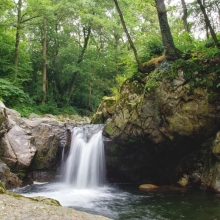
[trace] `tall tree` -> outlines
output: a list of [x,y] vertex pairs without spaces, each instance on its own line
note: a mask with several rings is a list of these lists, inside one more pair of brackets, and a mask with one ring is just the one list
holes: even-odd
[[23,27],[24,24],[33,19],[39,16],[37,15],[30,15],[26,12],[25,11],[22,15],[22,9],[24,9],[24,4],[23,0],[18,0],[17,4],[16,2],[15,4],[17,16],[17,21],[15,26],[16,28],[16,35],[15,44],[14,61],[14,80],[16,83],[18,74],[19,55],[19,48],[21,35],[21,31]]
[[46,88],[47,84],[47,60],[46,56],[47,52],[47,25],[46,23],[47,19],[45,18],[43,18],[43,48],[42,46],[43,50],[43,73],[42,86],[43,96],[42,100],[42,104],[45,104],[46,100],[47,90]]
[[167,58],[168,59],[172,60],[176,59],[180,57],[180,51],[175,47],[168,22],[167,15],[167,13],[165,5],[164,0],[155,0],[156,6],[159,22],[162,38],[163,43],[165,50],[165,54]]
[[0,2],[0,77],[8,77],[12,71],[13,73],[14,65],[13,61],[14,57],[14,34],[9,27],[11,22],[11,20],[6,18],[9,13],[9,11],[12,11],[14,6],[13,2],[9,0],[4,0]]
[[16,34],[15,46],[14,63],[15,68],[14,81],[18,80],[17,79],[18,69],[18,62],[19,48],[20,38],[21,22],[22,22],[21,19],[22,2],[22,1],[23,0],[19,0],[17,4],[17,17]]
[[219,22],[219,26],[220,24],[220,5],[219,1],[217,2],[216,0],[214,3],[217,9],[218,16]]
[[[209,39],[210,37],[209,27],[208,26],[206,22],[205,21],[204,27],[205,25],[206,38]],[[205,5],[206,5],[206,0],[202,0],[202,4]],[[200,9],[200,11],[201,11],[201,10]],[[204,17],[204,16],[203,15],[203,17]],[[204,19],[203,20],[204,22]]]
[[[88,46],[89,41],[91,33],[91,28],[90,26],[88,27],[83,27],[84,42],[81,50],[78,57],[76,64],[77,68],[82,63],[84,55]],[[65,96],[66,94],[67,98],[70,98],[72,92],[76,79],[77,75],[79,74],[79,70],[77,70],[72,73],[71,81],[68,83],[68,87],[67,85]]]
[[182,18],[184,26],[185,32],[189,33],[189,29],[187,19],[188,16],[186,4],[185,0],[181,0],[181,2],[183,10],[183,14]]
[[126,25],[122,12],[120,8],[117,0],[114,0],[115,5],[119,15],[124,31],[125,32],[129,43],[131,48],[132,48],[138,67],[138,70],[141,72],[143,72],[143,66],[138,56],[138,54],[135,46],[131,38]]
[[205,23],[206,25],[209,29],[211,35],[214,42],[215,46],[220,48],[220,43],[219,43],[214,30],[212,26],[208,16],[206,12],[205,8],[201,1],[202,0],[197,0],[197,2],[199,5],[201,10],[204,17]]

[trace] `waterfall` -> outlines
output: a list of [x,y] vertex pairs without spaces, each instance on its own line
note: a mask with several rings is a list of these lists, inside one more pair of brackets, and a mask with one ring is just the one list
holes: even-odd
[[66,145],[62,146],[62,150],[61,163],[62,165],[64,162],[65,150],[65,146]]
[[103,125],[87,125],[80,127],[75,127],[72,132],[71,148],[70,149],[69,155],[67,159],[64,163],[63,178],[65,183],[70,184],[78,188],[92,187],[96,187],[104,184],[105,180],[105,163],[104,146],[102,136],[102,131]]

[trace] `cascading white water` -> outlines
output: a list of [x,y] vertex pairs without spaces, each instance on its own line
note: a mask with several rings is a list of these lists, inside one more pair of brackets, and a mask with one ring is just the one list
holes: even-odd
[[64,165],[64,174],[63,178],[65,183],[70,184],[78,188],[84,188],[89,187],[93,188],[104,184],[105,180],[105,160],[103,140],[102,135],[102,131],[103,125],[86,125],[88,126],[75,127],[72,132],[71,148],[70,149],[69,155]]
[[61,163],[65,162],[64,161],[65,149],[65,144],[62,148],[62,150]]

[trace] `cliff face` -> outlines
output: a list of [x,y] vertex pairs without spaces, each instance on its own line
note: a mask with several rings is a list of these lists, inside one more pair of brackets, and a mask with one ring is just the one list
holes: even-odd
[[[135,78],[126,80],[120,89],[120,98],[110,107],[104,103],[107,101],[104,99],[97,113],[100,117],[102,113],[114,108],[114,111],[106,122],[104,130],[104,134],[112,139],[106,143],[108,177],[113,181],[128,182],[151,182],[159,184],[176,183],[182,184],[181,179],[188,180],[187,184],[199,184],[203,181],[202,176],[206,166],[205,158],[210,158],[211,148],[211,143],[204,148],[204,143],[215,136],[216,132],[220,129],[220,101],[219,90],[216,86],[218,82],[218,76],[213,72],[205,73],[177,67],[170,65],[169,68],[165,68],[162,62],[160,69],[157,69],[144,78]],[[206,155],[204,157],[204,151],[206,151]],[[95,115],[93,120],[95,123]]]

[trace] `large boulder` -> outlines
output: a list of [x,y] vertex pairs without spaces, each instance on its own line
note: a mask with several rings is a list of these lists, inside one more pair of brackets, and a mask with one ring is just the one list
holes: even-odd
[[[161,64],[161,68],[167,71],[166,76],[163,70],[156,70],[144,78],[134,78],[126,80],[120,89],[120,97],[115,104],[113,113],[111,118],[107,120],[103,134],[112,139],[105,142],[105,146],[106,150],[107,174],[110,181],[119,182],[130,182],[139,183],[148,182],[158,184],[167,184],[171,182],[177,183],[182,177],[182,168],[178,174],[177,169],[179,164],[183,164],[188,170],[190,165],[192,170],[197,170],[193,175],[196,180],[201,173],[204,166],[200,163],[202,146],[205,141],[214,136],[220,128],[220,101],[219,90],[216,86],[218,82],[218,74],[208,73],[204,82],[202,73],[194,72],[190,73],[181,68],[176,68],[164,69],[165,64]],[[213,151],[218,152],[217,148]]]
[[[4,165],[1,165],[3,170],[8,171],[6,172],[1,171],[3,180],[8,188],[10,184],[7,183],[7,177],[12,172],[17,174],[20,179],[30,182],[25,176],[30,177],[31,181],[35,180],[35,177],[43,181],[43,179],[47,181],[52,179],[55,175],[57,170],[60,165],[62,152],[63,150],[67,153],[70,146],[71,134],[71,129],[75,126],[83,124],[89,124],[90,119],[86,117],[83,118],[76,115],[68,116],[58,116],[56,117],[52,115],[39,116],[32,113],[29,118],[21,118],[19,113],[11,109],[6,108],[4,104],[0,101],[0,159]],[[42,173],[47,172],[51,170],[49,178],[46,174],[47,178],[42,178]],[[26,175],[28,171],[31,175]],[[11,185],[17,186],[13,182]],[[39,172],[39,175],[36,173]],[[41,176],[41,178],[37,177]]]
[[17,169],[20,169],[29,167],[31,163],[36,151],[36,147],[33,145],[34,139],[34,137],[29,133],[17,125],[14,125],[9,131],[6,136],[11,147],[16,157],[17,162],[16,167],[17,165]]
[[6,108],[3,103],[1,103],[0,108],[0,112],[3,112],[2,117],[2,122],[0,131],[2,135],[1,134],[0,141],[0,159],[9,166],[12,170],[13,171],[17,171],[21,169],[27,169],[30,165],[33,158],[35,154],[36,150],[32,143],[33,141],[33,137],[29,131],[26,131],[18,125],[20,123],[21,119],[20,114],[13,110]]
[[37,151],[31,165],[30,169],[33,170],[51,170],[55,171],[57,169],[58,163],[58,154],[62,147],[64,147],[66,143],[66,135],[67,125],[54,119],[46,118],[40,118],[33,121],[25,120],[24,119],[24,123],[21,125],[25,130],[30,130],[32,135],[34,138],[34,147],[35,145]]
[[[31,163],[29,167],[29,172],[35,171],[39,171],[40,174],[42,170],[43,171],[54,171],[55,176],[57,169],[60,167],[62,152],[64,149],[67,154],[70,146],[71,132],[72,128],[78,125],[84,124],[88,124],[90,122],[89,118],[83,118],[78,116],[64,117],[59,116],[57,117],[50,115],[46,115],[42,117],[30,115],[32,116],[28,119],[22,119],[18,125],[27,132],[30,133],[33,138],[32,142],[31,142],[36,149],[36,152]],[[51,180],[51,174],[49,178]]]
[[115,107],[115,110],[111,121],[105,126],[105,132],[109,137],[125,139],[130,136],[134,137],[145,137],[157,145],[168,141],[186,137],[190,137],[193,139],[205,138],[214,133],[219,127],[220,112],[218,109],[218,97],[215,103],[210,103],[209,100],[210,92],[201,87],[196,87],[192,89],[185,78],[182,70],[179,70],[177,75],[171,82],[169,79],[165,79],[161,82],[154,82],[158,85],[152,88],[147,86],[149,80],[146,80],[145,85],[142,83],[135,83],[131,80],[127,80],[122,86],[120,96],[120,100]]

